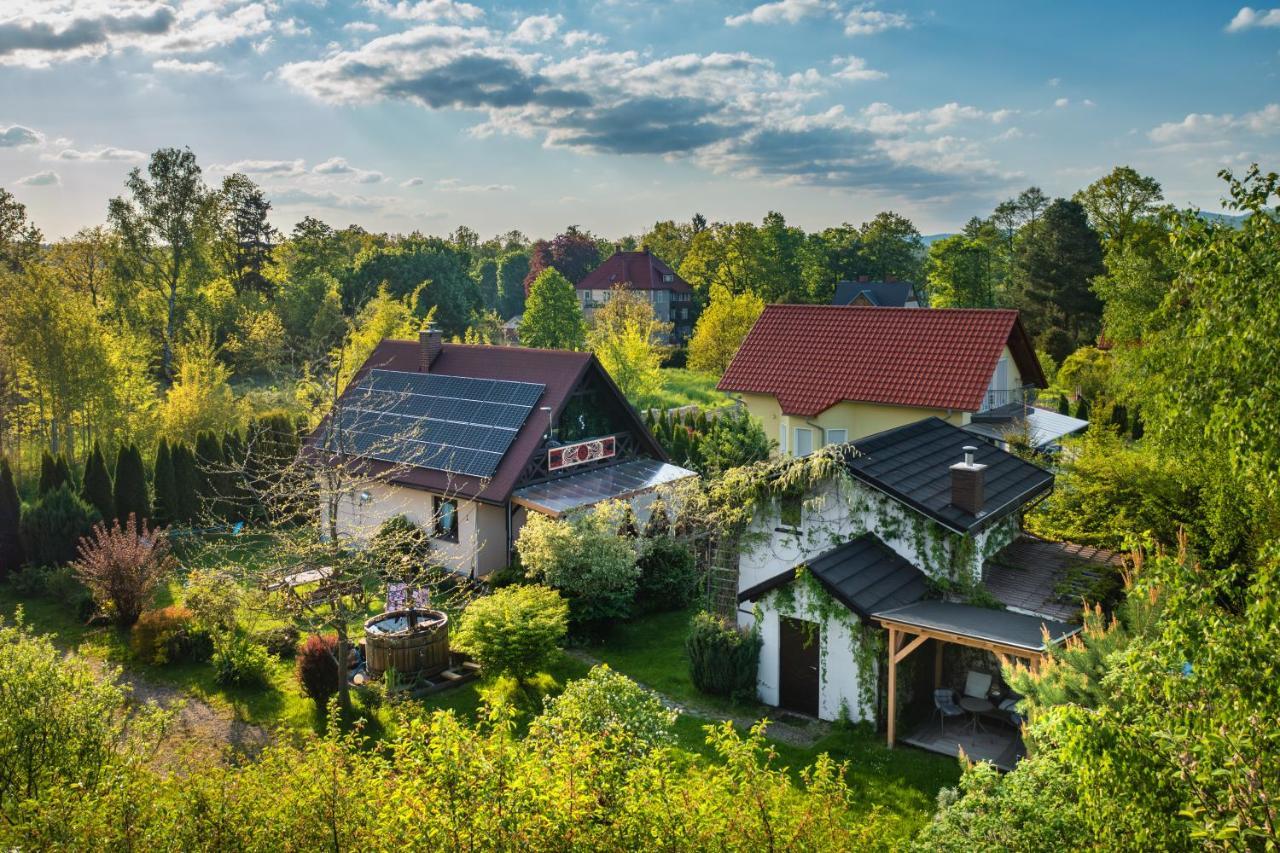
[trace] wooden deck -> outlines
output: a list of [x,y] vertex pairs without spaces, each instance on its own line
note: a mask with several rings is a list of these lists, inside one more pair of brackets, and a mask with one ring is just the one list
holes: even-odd
[[989,761],[1002,770],[1009,772],[1026,753],[1020,735],[1013,729],[993,721],[983,721],[983,728],[974,732],[968,719],[951,719],[944,730],[935,718],[902,738],[900,742],[938,753],[955,757],[962,751],[972,761]]

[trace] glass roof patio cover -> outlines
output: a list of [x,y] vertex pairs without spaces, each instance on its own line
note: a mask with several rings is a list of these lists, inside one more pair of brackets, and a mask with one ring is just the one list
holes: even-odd
[[512,494],[511,502],[555,518],[609,499],[626,499],[681,480],[698,476],[696,472],[655,459],[644,457],[517,489]]

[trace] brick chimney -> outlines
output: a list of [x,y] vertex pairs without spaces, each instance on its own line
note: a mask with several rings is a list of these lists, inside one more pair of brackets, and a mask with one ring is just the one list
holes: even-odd
[[975,446],[964,446],[964,461],[950,466],[951,478],[951,504],[956,507],[975,516],[981,513],[984,503],[984,473],[987,466],[974,461]]
[[434,325],[419,331],[420,358],[419,371],[426,373],[430,372],[431,366],[442,351],[442,336],[438,327]]

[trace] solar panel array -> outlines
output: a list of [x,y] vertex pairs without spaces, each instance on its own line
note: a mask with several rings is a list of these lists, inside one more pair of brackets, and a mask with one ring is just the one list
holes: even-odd
[[329,449],[378,460],[482,478],[491,477],[545,389],[543,384],[374,369],[344,396]]

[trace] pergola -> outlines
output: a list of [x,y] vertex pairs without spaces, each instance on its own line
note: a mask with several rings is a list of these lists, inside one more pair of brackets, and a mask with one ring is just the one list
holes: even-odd
[[872,615],[888,632],[888,676],[887,743],[892,748],[896,739],[896,710],[897,666],[929,639],[935,640],[934,683],[935,689],[942,685],[942,643],[948,643],[986,650],[996,655],[1002,665],[1009,666],[1017,660],[1036,670],[1050,647],[1080,631],[1079,627],[1057,621],[1006,610],[997,610],[938,600],[925,600]]

